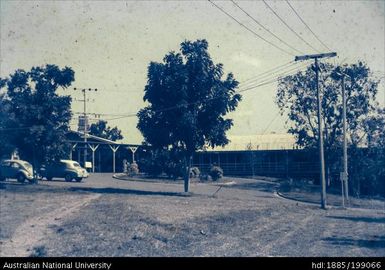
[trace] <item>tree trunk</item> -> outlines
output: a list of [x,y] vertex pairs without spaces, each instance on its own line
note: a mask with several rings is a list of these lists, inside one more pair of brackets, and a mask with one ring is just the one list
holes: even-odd
[[186,169],[184,179],[184,192],[189,192],[190,169],[192,165],[192,155],[190,154],[185,157],[185,167]]
[[325,157],[325,176],[327,188],[330,188],[331,184],[331,177],[330,172],[331,162],[331,155],[333,155],[334,154],[330,152],[332,151],[327,147],[326,146]]

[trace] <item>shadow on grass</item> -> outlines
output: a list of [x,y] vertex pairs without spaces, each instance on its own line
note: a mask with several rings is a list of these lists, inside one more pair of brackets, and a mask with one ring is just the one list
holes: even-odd
[[354,239],[348,238],[328,237],[321,240],[326,241],[327,241],[334,245],[352,246],[370,248],[384,248],[385,246],[385,236],[373,236],[372,239]]
[[385,217],[352,217],[334,216],[328,216],[328,218],[338,219],[342,219],[347,220],[359,222],[377,223],[385,223]]
[[5,188],[8,186],[20,186],[33,185],[37,185],[34,183],[32,183],[28,181],[26,181],[22,183],[21,183],[16,180],[8,180],[6,181],[2,181],[1,180],[0,185],[2,185],[4,189]]
[[4,185],[0,188],[0,190],[3,190],[4,194],[11,193],[26,193],[30,194],[35,193],[60,193],[67,192],[69,191],[68,187],[64,186],[60,186],[48,185],[44,183],[35,184],[31,184],[26,182],[25,183],[11,182],[5,182],[7,183],[2,182],[0,184]]
[[32,252],[29,257],[45,257],[47,256],[47,252],[45,246],[36,246],[38,247],[34,247]]
[[232,186],[241,189],[254,189],[265,192],[271,192],[275,191],[277,184],[273,183],[255,182],[257,183],[246,183],[236,184]]
[[189,194],[174,192],[150,191],[134,190],[130,189],[110,188],[101,188],[81,187],[72,187],[68,190],[73,191],[90,192],[104,194],[128,194],[137,195],[164,196],[170,196],[185,197]]

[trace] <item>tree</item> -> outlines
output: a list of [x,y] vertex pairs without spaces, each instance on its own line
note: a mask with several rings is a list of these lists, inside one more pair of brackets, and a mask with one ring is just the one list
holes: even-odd
[[234,121],[225,118],[227,113],[235,110],[242,96],[235,92],[238,83],[230,72],[223,81],[223,64],[214,64],[208,52],[208,44],[206,40],[198,40],[193,42],[187,41],[181,43],[180,53],[170,52],[164,58],[162,63],[151,62],[148,68],[148,80],[145,88],[144,101],[151,103],[137,113],[139,120],[137,127],[143,135],[146,143],[150,145],[157,151],[170,151],[177,157],[179,152],[183,157],[185,172],[185,193],[189,188],[189,170],[194,152],[206,146],[225,146],[229,141],[226,136],[226,132],[232,127]]
[[[349,75],[345,85],[347,100],[347,126],[351,144],[357,145],[363,141],[367,132],[364,124],[364,120],[374,113],[376,104],[375,99],[377,92],[378,81],[374,80],[370,78],[370,69],[362,62],[357,62],[359,63],[348,66],[339,67],[328,64],[324,64],[321,68],[323,71],[320,77],[320,88],[322,92],[322,105],[325,148],[329,149],[336,145],[340,145],[342,140],[342,107],[341,82],[339,78],[335,76],[337,68],[342,70]],[[276,97],[276,102],[282,114],[288,114],[289,120],[294,125],[290,127],[289,133],[295,135],[298,145],[306,147],[316,147],[318,138],[317,102],[315,84],[315,73],[311,66],[304,72],[299,72],[294,75],[288,76],[280,79]]]
[[91,125],[90,128],[90,134],[96,136],[107,139],[113,141],[120,140],[124,138],[121,134],[121,130],[120,130],[116,127],[112,128],[108,126],[107,125],[107,121],[101,120],[100,120],[96,123]]
[[368,195],[380,195],[385,197],[385,117],[385,109],[378,109],[376,114],[371,116],[364,120],[364,125],[366,130],[367,146],[364,150],[357,147],[353,147],[350,149],[349,162],[350,180],[352,183],[352,188],[355,195],[360,196],[361,194]]
[[[0,147],[0,158],[3,158],[2,157],[10,154],[14,148],[7,140],[7,138],[6,134],[8,131],[8,129],[6,129],[8,118],[9,118],[7,112],[9,106],[6,101],[5,97],[5,93],[0,93]],[[0,89],[2,89],[6,84],[6,80],[0,78]]]
[[[322,105],[323,118],[322,123],[324,131],[324,139],[326,167],[337,160],[332,160],[337,156],[331,154],[333,150],[340,149],[343,140],[342,131],[342,109],[341,78],[339,74],[343,71],[348,76],[345,76],[345,87],[347,107],[347,123],[348,143],[355,148],[361,145],[366,145],[377,136],[373,128],[381,123],[375,121],[377,113],[378,104],[376,100],[378,81],[372,78],[369,67],[364,63],[359,61],[358,63],[349,65],[337,66],[330,64],[321,64],[320,87],[322,95]],[[279,81],[276,98],[276,102],[282,114],[288,114],[289,122],[293,125],[289,128],[288,132],[295,135],[297,144],[307,148],[317,148],[318,136],[317,103],[315,79],[315,72],[311,66],[304,72],[299,72],[293,75],[282,78]]]
[[372,115],[366,119],[365,119],[364,123],[364,127],[367,135],[367,143],[369,147],[374,147],[378,148],[385,149],[385,108],[381,109],[382,108],[379,108],[376,114]]
[[8,151],[17,148],[22,159],[33,160],[35,166],[40,163],[62,158],[67,155],[69,151],[69,147],[65,141],[65,136],[69,130],[69,122],[71,118],[71,113],[70,108],[71,100],[71,96],[59,96],[56,92],[59,87],[65,88],[69,87],[74,80],[74,73],[72,69],[68,67],[61,69],[55,65],[47,65],[44,67],[33,67],[31,71],[17,70],[7,78],[2,79],[1,90],[5,89],[5,95],[1,98],[2,108],[2,114],[6,116],[6,119],[1,120],[3,129],[1,132],[2,139],[8,148]]

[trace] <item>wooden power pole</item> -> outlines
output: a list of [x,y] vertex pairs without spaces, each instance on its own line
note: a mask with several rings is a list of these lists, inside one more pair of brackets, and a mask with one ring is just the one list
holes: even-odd
[[318,59],[328,57],[334,57],[337,55],[334,51],[330,53],[327,53],[310,55],[296,56],[295,61],[314,59],[315,63],[316,84],[317,96],[318,121],[318,137],[319,147],[320,167],[320,171],[321,193],[321,209],[327,209],[326,195],[326,191],[325,168],[324,156],[323,137],[322,114],[322,103],[319,86],[319,66]]
[[[345,78],[346,74],[343,72],[339,72],[341,73],[337,73],[341,76],[342,98],[343,106],[343,171],[341,176],[342,186],[342,194],[343,198],[345,195],[346,202],[349,203],[348,180],[348,167],[347,146],[347,130],[346,109],[346,103]],[[344,199],[343,202],[343,207],[345,207],[344,203]]]
[[[83,129],[84,135],[84,166],[86,169],[87,155],[87,133],[88,125],[87,127],[88,121],[88,119],[86,109],[86,105],[87,101],[86,96],[86,91],[97,91],[97,89],[85,88],[81,89],[75,88],[73,88],[75,91],[78,90],[82,91],[83,95],[83,100],[78,100],[83,102],[83,109],[84,127],[84,131]],[[91,165],[94,167],[94,164]]]

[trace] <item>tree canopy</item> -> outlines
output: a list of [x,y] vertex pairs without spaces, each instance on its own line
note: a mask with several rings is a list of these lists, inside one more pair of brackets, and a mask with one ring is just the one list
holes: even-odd
[[224,77],[223,64],[214,64],[208,52],[208,43],[205,39],[195,41],[186,41],[181,44],[180,52],[169,52],[163,59],[163,63],[151,62],[148,68],[148,80],[144,90],[144,100],[150,104],[138,112],[139,121],[137,126],[143,135],[146,143],[157,149],[164,149],[182,153],[186,160],[196,151],[206,146],[225,146],[229,141],[226,136],[226,132],[234,125],[232,119],[225,118],[227,113],[235,110],[242,96],[234,91],[238,84],[231,72]]
[[[346,74],[345,87],[347,107],[347,126],[350,144],[359,145],[366,138],[370,131],[367,125],[368,119],[376,114],[376,110],[377,104],[375,100],[377,92],[378,81],[370,77],[370,69],[364,62],[359,62],[351,65],[335,66],[331,64],[324,64],[321,66],[320,79],[320,87],[322,95],[322,110],[325,145],[326,149],[329,149],[341,145],[342,139],[342,112],[343,108],[342,104],[341,83],[340,77],[336,75],[338,71],[342,71]],[[287,114],[290,122],[292,125],[288,131],[295,135],[298,145],[306,147],[315,147],[318,139],[317,100],[316,96],[315,73],[311,66],[304,72],[300,72],[280,79],[276,97],[276,102],[282,114]]]
[[97,123],[91,124],[89,133],[92,135],[107,139],[113,141],[120,140],[124,138],[121,134],[121,130],[120,130],[116,127],[112,128],[109,126],[107,126],[107,121],[101,120],[100,119]]
[[[330,64],[321,65],[320,80],[320,88],[322,99],[322,123],[324,131],[325,161],[326,168],[341,168],[342,164],[342,154],[341,150],[343,139],[343,115],[341,73],[345,74],[345,84],[347,123],[347,134],[349,149],[349,176],[350,188],[353,193],[359,195],[361,190],[374,191],[379,188],[383,188],[385,170],[383,168],[385,137],[384,133],[385,123],[385,110],[380,108],[376,101],[377,89],[379,81],[374,79],[368,66],[362,62],[349,65],[337,66]],[[314,70],[310,67],[304,72],[299,72],[293,75],[280,79],[276,99],[282,114],[287,114],[291,126],[288,131],[295,136],[298,144],[306,148],[317,147],[318,135],[317,102]],[[326,178],[331,181],[328,169],[326,169]],[[365,146],[367,148],[359,148]]]
[[6,89],[1,99],[1,115],[0,119],[2,128],[0,131],[3,145],[7,146],[2,154],[6,154],[15,149],[19,151],[21,158],[38,163],[62,158],[66,156],[69,150],[68,146],[65,142],[65,136],[69,129],[69,124],[71,117],[71,96],[59,96],[56,90],[60,87],[65,88],[69,87],[74,80],[74,71],[68,67],[61,69],[55,65],[47,65],[43,67],[34,67],[29,71],[17,70],[7,78],[1,80],[0,90]]

